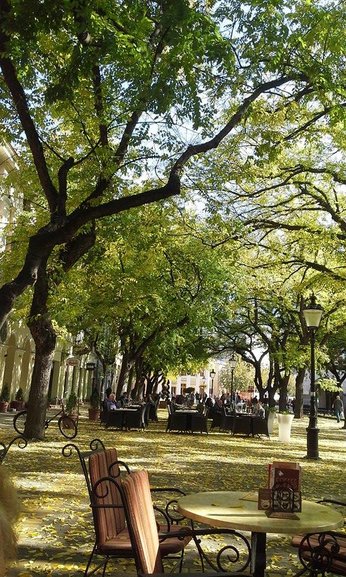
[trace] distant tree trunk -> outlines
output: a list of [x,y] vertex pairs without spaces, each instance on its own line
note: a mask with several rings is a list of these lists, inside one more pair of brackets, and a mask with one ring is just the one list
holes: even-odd
[[123,389],[125,385],[128,380],[130,370],[133,364],[134,363],[130,363],[129,358],[129,353],[126,349],[123,354],[121,367],[120,370],[117,386],[116,393],[116,398],[119,399],[121,395]]
[[280,378],[280,389],[279,408],[279,412],[281,412],[287,410],[288,391],[289,373],[282,378]]
[[276,390],[275,387],[271,386],[268,386],[267,390],[268,396],[268,404],[270,407],[274,407],[275,406],[275,402],[274,398]]
[[133,396],[133,392],[132,394],[134,376],[135,368],[133,364],[130,369],[128,374],[127,391],[127,395],[132,398]]
[[305,376],[306,371],[305,367],[299,369],[296,377],[295,388],[295,403],[294,416],[298,419],[302,418],[303,414],[303,384]]

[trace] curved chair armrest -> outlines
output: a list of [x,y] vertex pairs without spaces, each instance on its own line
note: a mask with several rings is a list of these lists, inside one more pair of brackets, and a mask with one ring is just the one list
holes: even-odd
[[323,499],[316,502],[321,503],[328,503],[335,504],[337,505],[346,507],[346,502],[342,502],[337,500],[327,498],[323,498]]
[[[160,542],[170,537],[175,537],[182,540],[187,537],[192,537],[198,552],[204,576],[204,565],[206,564],[213,570],[217,572],[222,572],[223,576],[227,574],[227,569],[230,562],[235,563],[234,569],[238,569],[241,573],[249,568],[251,561],[251,548],[248,539],[241,533],[233,529],[221,528],[196,528],[192,525],[191,527],[180,527],[179,531],[172,531],[163,533],[159,533]],[[203,549],[201,542],[201,537],[208,537],[218,535],[232,536],[232,539],[220,544],[219,550],[211,555],[209,551]],[[234,571],[231,576],[235,577],[238,573]]]
[[[157,498],[156,500],[159,507],[164,508],[167,516],[170,520],[170,524],[178,524],[186,518],[180,513],[178,511],[176,507],[177,501],[178,496],[184,496],[187,494],[180,489],[175,487],[155,487],[150,489],[152,494],[156,494]],[[160,502],[159,496],[163,496]],[[176,494],[176,498],[174,498],[174,493]],[[163,500],[166,503],[162,503]]]
[[185,496],[186,494],[184,491],[179,488],[173,487],[152,487],[150,488],[151,492],[175,492]]
[[[200,573],[202,572],[190,573],[191,572],[185,573],[182,574],[178,573],[170,573],[171,577],[175,577],[183,575],[183,577],[216,577],[218,574],[214,572],[212,573]],[[232,572],[228,573],[223,571],[221,574],[222,577],[251,577],[251,573],[244,573]],[[153,575],[153,574],[138,573],[138,577],[153,577]],[[155,573],[154,576],[155,577],[167,577],[167,573]],[[287,573],[282,573],[282,577],[286,577]]]

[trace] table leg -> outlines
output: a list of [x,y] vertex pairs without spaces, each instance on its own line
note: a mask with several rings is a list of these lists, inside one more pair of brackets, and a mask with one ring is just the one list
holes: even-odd
[[253,532],[251,536],[251,573],[253,577],[265,577],[266,561],[266,533]]

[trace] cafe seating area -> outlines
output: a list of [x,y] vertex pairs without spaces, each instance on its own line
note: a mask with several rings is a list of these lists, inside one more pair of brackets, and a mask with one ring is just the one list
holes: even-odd
[[[319,479],[311,482],[308,467],[302,464],[303,482],[301,493],[301,508],[292,512],[274,510],[274,499],[267,496],[268,487],[258,484],[260,467],[267,471],[268,463],[254,463],[257,474],[252,474],[248,459],[242,464],[244,447],[252,448],[262,455],[266,444],[270,453],[276,442],[276,432],[268,443],[258,442],[243,434],[243,438],[216,434],[207,437],[196,434],[195,441],[187,434],[177,437],[166,435],[166,407],[161,407],[158,421],[148,434],[114,434],[112,430],[98,428],[103,442],[96,440],[83,454],[71,441],[64,449],[64,456],[74,455],[67,466],[63,463],[62,470],[67,472],[67,479],[78,476],[78,501],[82,507],[78,516],[83,523],[80,537],[84,550],[83,570],[85,577],[91,576],[98,565],[99,573],[112,571],[109,563],[118,563],[132,574],[138,543],[138,530],[131,534],[133,522],[140,522],[139,531],[144,531],[143,545],[150,548],[156,533],[148,529],[148,516],[153,502],[161,509],[159,524],[159,551],[156,555],[170,572],[173,565],[183,565],[183,574],[191,577],[196,563],[204,563],[208,573],[209,567],[203,555],[197,558],[199,536],[192,534],[191,523],[197,528],[218,526],[245,535],[250,545],[252,564],[240,569],[240,573],[255,577],[274,577],[271,571],[274,557],[281,554],[280,566],[284,565],[286,571],[274,575],[304,575],[311,577],[346,575],[346,535],[342,527],[344,508],[339,512],[335,507],[344,503],[334,501],[327,504],[316,502],[316,496],[325,493],[326,485]],[[137,475],[138,469],[149,470],[153,482],[155,478],[170,493],[151,492],[149,500],[147,489],[141,498],[142,487],[149,484],[141,474]],[[117,484],[127,477],[134,479],[136,501],[126,503],[124,496],[118,493]],[[81,417],[81,429],[78,445],[86,445],[93,425]],[[213,464],[212,453],[216,447],[221,448],[207,484],[203,475],[206,469],[204,456]],[[192,407],[175,407],[174,414],[194,416],[198,412]],[[284,458],[290,466],[297,452],[294,446],[287,446]],[[275,502],[285,508],[288,500],[278,498],[278,490],[274,482]],[[331,484],[330,495],[342,495],[342,484],[338,493]],[[213,558],[218,550],[222,537],[212,547]],[[243,469],[236,487],[233,481],[237,479],[236,468]],[[80,483],[80,462],[85,478],[85,485]],[[230,531],[222,541],[230,544],[232,535]],[[137,565],[137,575],[141,575],[146,567]],[[182,485],[175,493],[168,485]],[[201,535],[203,548],[208,549],[209,544]],[[37,461],[35,447],[29,444],[27,451],[33,451]],[[274,511],[267,515],[267,501]],[[17,451],[13,450],[14,461],[19,461]],[[289,537],[281,545],[280,535]],[[95,538],[90,537],[93,522]],[[172,466],[179,454],[179,465]],[[328,471],[326,463],[317,464]],[[113,448],[105,449],[106,441]],[[148,467],[149,459],[156,464]],[[179,526],[179,535],[173,535]],[[84,499],[89,493],[89,503]],[[131,463],[131,469],[124,463]],[[115,438],[117,449],[113,446]],[[161,565],[157,569],[161,574]]]
[[[193,523],[181,514],[177,514],[176,503],[185,493],[178,488],[170,487],[152,488],[149,481],[149,476],[146,470],[132,472],[123,460],[119,460],[116,448],[106,449],[102,441],[95,439],[90,442],[90,450],[82,452],[77,445],[70,443],[64,447],[62,452],[65,458],[78,458],[84,475],[93,516],[95,539],[84,573],[84,577],[91,575],[100,570],[104,574],[111,559],[134,558],[138,574],[154,574],[163,572],[163,559],[168,558],[178,563],[179,571],[183,570],[184,552],[189,543],[194,544],[202,571],[208,565],[220,571],[225,571],[222,556],[217,556],[216,567],[209,559],[208,549],[204,550],[200,538],[227,535],[234,540],[232,565],[241,571],[247,569],[250,563],[250,544],[247,538],[239,532],[229,528],[195,528]],[[165,506],[157,508],[154,504],[155,494],[160,495],[161,503],[163,494]]]
[[[196,574],[184,571],[184,552],[189,543],[194,548],[203,574],[211,577],[214,573],[208,573],[209,568],[222,572],[225,577],[238,576],[262,577],[266,576],[265,563],[266,533],[277,532],[282,534],[293,533],[294,527],[303,529],[302,533],[293,537],[292,545],[298,548],[298,557],[302,567],[291,575],[305,575],[312,577],[323,576],[327,573],[346,575],[346,534],[329,528],[341,526],[343,519],[340,513],[314,501],[304,501],[301,510],[301,515],[268,515],[257,505],[257,492],[215,491],[186,494],[178,488],[168,487],[152,489],[147,470],[130,471],[126,463],[119,459],[116,448],[106,449],[102,441],[95,439],[90,443],[90,450],[82,452],[77,445],[70,443],[63,448],[64,457],[78,456],[84,475],[89,496],[95,530],[95,540],[84,573],[88,577],[100,568],[104,574],[111,559],[134,559],[138,577],[153,575],[163,576],[164,568],[163,560],[169,558],[178,562],[180,572],[190,577]],[[228,546],[220,542],[222,548],[215,561],[211,559],[208,547],[204,549],[203,537],[222,536],[226,536]],[[153,500],[155,493],[166,494],[164,506],[157,509],[162,518],[158,520]],[[305,531],[310,526],[326,527],[325,531],[310,534]],[[229,549],[234,555],[227,555],[228,569],[223,565],[224,557],[221,552]],[[221,524],[219,528],[212,527],[214,520]],[[251,545],[248,535],[249,530],[252,534]],[[244,510],[250,514],[244,516]]]
[[148,427],[149,423],[149,417],[150,403],[145,403],[143,404],[135,404],[108,411],[107,410],[103,416],[103,421],[106,429],[111,428],[124,430],[137,429],[144,429]]
[[171,432],[192,433],[196,432],[208,434],[208,424],[206,407],[205,406],[201,412],[196,408],[190,408],[182,406],[178,407],[168,403],[167,408],[168,414],[166,432]]
[[239,412],[234,413],[230,410],[224,408],[222,412],[214,413],[212,419],[210,430],[214,431],[218,430],[221,432],[229,432],[233,435],[255,436],[262,435],[269,437],[268,424],[268,413],[264,419],[256,414]]

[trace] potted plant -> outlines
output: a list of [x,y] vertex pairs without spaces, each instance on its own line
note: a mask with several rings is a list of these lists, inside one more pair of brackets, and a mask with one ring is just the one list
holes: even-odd
[[69,416],[73,418],[77,418],[77,407],[78,401],[76,393],[73,391],[71,391],[66,403],[66,411]]
[[279,441],[288,443],[290,441],[291,433],[291,428],[294,415],[288,411],[282,411],[277,415],[279,428]]
[[98,421],[100,417],[100,396],[96,388],[95,387],[92,391],[89,402],[90,402],[90,406],[88,410],[89,412],[89,420],[96,421]]
[[11,401],[10,406],[10,408],[14,409],[17,411],[19,411],[23,409],[24,405],[24,397],[23,390],[20,386],[17,391],[15,396],[15,400]]
[[0,396],[0,412],[7,412],[8,408],[10,395],[9,388],[7,384],[4,384]]

